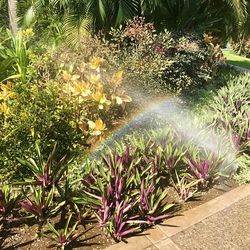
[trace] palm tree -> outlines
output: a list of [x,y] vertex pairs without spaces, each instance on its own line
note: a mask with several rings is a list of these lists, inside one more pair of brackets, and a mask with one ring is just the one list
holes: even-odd
[[17,21],[17,0],[8,0],[8,8],[9,22],[10,30],[11,30],[13,35],[16,36],[18,30]]
[[242,23],[246,17],[246,0],[168,0],[164,1],[162,0],[154,12],[147,14],[147,12],[145,13],[148,20],[152,20],[159,28],[161,27],[170,29],[171,30],[189,30],[201,32],[208,31],[212,31],[218,35],[226,38],[233,35],[237,34],[239,27],[240,23]]
[[[201,32],[208,31],[212,31],[216,34],[226,39],[230,36],[238,36],[239,30],[246,17],[246,2],[250,0],[52,0],[20,0],[20,2],[24,2],[29,5],[34,9],[36,16],[36,28],[38,28],[40,33],[43,31],[49,32],[51,31],[62,34],[75,44],[86,30],[94,32],[101,30],[105,33],[112,27],[117,27],[125,21],[137,15],[146,17],[146,21],[154,22],[158,29],[165,28],[172,30],[191,30]],[[14,0],[7,0],[10,2],[17,2]]]

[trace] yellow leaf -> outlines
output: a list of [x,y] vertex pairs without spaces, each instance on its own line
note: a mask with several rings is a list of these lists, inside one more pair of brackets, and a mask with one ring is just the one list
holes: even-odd
[[96,74],[96,75],[91,74],[90,79],[91,83],[96,84],[100,82],[100,74]]
[[95,126],[95,122],[91,121],[88,121],[89,128],[93,130],[94,129],[95,129],[96,124]]
[[7,84],[0,84],[0,90],[1,88],[0,96],[0,100],[4,100],[4,101],[14,96],[15,96],[15,91],[14,93],[11,89],[12,85],[9,81]]
[[119,105],[123,103],[123,100],[118,96],[116,96],[116,101],[118,105]]
[[71,91],[73,95],[77,95],[88,96],[91,94],[90,85],[87,83],[83,81],[75,81],[70,87],[70,91]]
[[106,96],[105,95],[101,95],[103,96],[100,98],[100,103],[103,104],[107,102]]
[[103,104],[99,104],[98,107],[99,109],[103,110],[104,108]]
[[112,78],[113,83],[117,86],[118,84],[119,86],[122,81],[123,77],[123,71],[119,71],[113,75],[113,80]]
[[102,93],[103,89],[103,86],[101,82],[97,83],[96,83],[95,87],[97,91],[101,91]]
[[98,91],[96,92],[93,94],[92,93],[92,97],[94,100],[99,102],[101,99],[103,95],[103,93],[102,93]]
[[79,79],[81,77],[78,75],[74,74],[71,79],[73,81],[75,81]]
[[101,119],[97,119],[99,120],[96,120],[95,125],[95,129],[98,130],[104,130],[105,126],[105,125]]
[[9,113],[9,109],[7,105],[5,104],[7,103],[3,103],[1,104],[0,105],[0,114],[4,114],[4,116],[7,116]]
[[94,70],[98,69],[101,65],[103,61],[104,60],[98,57],[94,57],[90,62],[90,68],[94,69]]
[[71,81],[72,78],[71,74],[70,74],[65,71],[63,71],[63,75],[62,76],[65,81]]

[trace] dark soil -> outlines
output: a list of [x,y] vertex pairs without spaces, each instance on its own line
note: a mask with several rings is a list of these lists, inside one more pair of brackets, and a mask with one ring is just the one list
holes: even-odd
[[[32,250],[34,249],[39,250],[50,249],[56,249],[52,245],[52,241],[48,239],[44,238],[40,239],[36,237],[37,223],[36,225],[34,221],[30,221],[29,224],[23,224],[18,226],[14,224],[15,225],[9,225],[7,229],[0,232],[0,249],[5,250],[17,249],[24,250],[28,249]],[[67,249],[85,249],[83,250],[103,249],[111,244],[110,238],[106,236],[99,226],[97,222],[93,221],[85,225],[83,224],[79,225],[76,234],[77,238]],[[55,217],[54,221],[57,219]],[[46,227],[45,232],[46,234]]]
[[[19,249],[21,250],[32,249],[40,250],[49,249],[51,244],[51,241],[45,238],[38,239],[36,236],[37,225],[34,220],[29,220],[18,225],[14,223],[7,225],[5,230],[2,229],[0,232],[0,249],[4,250]],[[104,249],[110,245],[114,243],[100,228],[97,222],[94,219],[84,225],[84,223],[79,226],[76,233],[77,238],[68,249],[80,249],[85,250]],[[207,191],[200,194],[195,200],[189,201],[181,205],[180,210],[177,212],[181,214],[181,213],[187,210],[200,205],[214,198],[219,196],[228,191],[236,187],[235,183],[228,179],[222,180]],[[177,197],[170,187],[169,193],[168,202],[177,202]],[[54,225],[58,220],[58,218],[54,218],[53,223]]]

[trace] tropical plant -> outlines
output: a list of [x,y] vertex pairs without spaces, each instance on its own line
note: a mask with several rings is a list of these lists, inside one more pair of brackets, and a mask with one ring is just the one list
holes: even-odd
[[18,194],[12,187],[8,185],[4,185],[0,190],[0,215],[1,223],[5,224],[10,218],[11,220],[11,215],[13,218],[14,212],[14,210],[17,208],[19,200],[20,200],[21,196],[21,194]]
[[[167,28],[171,30],[194,30],[202,33],[205,31],[212,31],[222,37],[232,37],[243,38],[248,31],[247,13],[249,12],[249,3],[245,0],[222,0],[218,1],[212,0],[207,1],[201,0],[180,0],[176,1],[170,0],[165,1],[161,0],[117,0],[113,1],[107,0],[87,0],[83,2],[79,0],[75,1],[70,0],[50,1],[44,1],[40,0],[32,1],[23,0],[18,2],[9,0],[9,6],[14,6],[11,16],[17,12],[20,20],[19,26],[28,27],[33,26],[38,34],[44,33],[44,36],[57,42],[64,37],[73,44],[77,44],[88,31],[97,31],[101,30],[107,33],[111,27],[117,27],[135,16],[142,16],[151,22],[156,24],[157,29]],[[8,15],[4,15],[4,19],[8,19]]]
[[128,203],[124,200],[120,202],[116,202],[115,207],[114,214],[107,222],[107,230],[112,237],[117,241],[121,241],[122,239],[126,237],[130,234],[134,234],[140,231],[140,225],[147,224],[148,224],[147,221],[141,220],[138,215],[129,215],[129,211],[134,209],[132,205]]
[[151,160],[149,155],[144,154],[147,150],[142,154],[141,149],[131,148],[127,145],[125,147],[116,145],[117,151],[113,151],[109,149],[110,153],[102,159],[104,164],[100,163],[84,177],[83,182],[85,186],[83,191],[84,193],[83,198],[87,204],[91,204],[96,211],[96,215],[102,227],[105,228],[114,239],[120,240],[128,234],[135,233],[144,225],[150,225],[158,222],[173,215],[174,208],[174,204],[165,204],[164,201],[167,195],[167,190],[163,191],[159,184],[161,178],[160,174],[161,163],[156,160]]
[[48,222],[48,227],[50,234],[48,233],[42,233],[42,237],[48,238],[49,239],[53,242],[55,243],[50,247],[56,247],[56,249],[65,249],[66,246],[71,245],[69,244],[77,238],[76,232],[75,232],[79,223],[77,220],[73,225],[71,229],[69,229],[70,224],[72,220],[72,215],[71,213],[66,222],[63,230],[62,231],[58,231],[52,224]]
[[219,158],[212,153],[210,153],[210,154],[206,156],[204,161],[200,156],[188,156],[186,160],[188,165],[188,171],[192,177],[193,178],[198,181],[198,186],[200,190],[205,189],[210,185],[217,179],[219,174],[219,170],[224,160],[220,158]]
[[175,172],[176,181],[177,182],[173,181],[173,186],[179,197],[179,200],[183,202],[185,202],[191,199],[196,197],[198,191],[197,186],[198,182],[199,184],[199,180],[197,181],[189,181],[186,175],[184,175],[180,177],[176,171]]
[[149,181],[150,177],[145,180],[144,177],[142,180],[139,200],[139,204],[138,204],[141,217],[149,224],[151,224],[156,223],[172,216],[173,216],[173,211],[174,204],[165,204],[165,200],[167,196],[168,192],[167,190],[162,191],[160,186],[159,185],[160,178],[156,179],[156,181]]
[[53,200],[55,194],[55,190],[54,186],[48,193],[43,187],[38,187],[30,186],[29,189],[30,189],[29,193],[24,187],[23,191],[23,195],[26,197],[24,199],[20,201],[20,204],[23,209],[24,210],[29,214],[35,217],[38,223],[37,235],[40,237],[42,232],[42,228],[47,219],[55,215],[60,209],[64,204],[66,202],[62,202],[58,204],[56,204]]
[[53,186],[57,187],[58,186],[60,182],[68,168],[68,162],[64,162],[66,161],[66,156],[63,157],[59,162],[55,162],[56,144],[55,145],[47,161],[45,163],[44,161],[40,151],[38,143],[35,144],[37,154],[38,162],[37,164],[34,159],[29,158],[28,160],[23,160],[19,159],[19,160],[23,165],[27,166],[32,173],[36,180],[32,179],[26,179],[25,183],[27,184],[38,185],[42,186],[46,189],[50,190]]
[[208,110],[211,110],[212,114],[209,116],[210,122],[221,129],[226,129],[232,136],[232,141],[237,150],[244,146],[249,140],[250,123],[249,114],[250,114],[249,103],[250,98],[248,88],[249,90],[249,74],[244,74],[240,76],[235,78],[234,78],[229,81],[228,85],[222,88],[218,91],[218,95],[214,97],[212,101],[208,105]]
[[29,39],[32,34],[32,30],[28,30],[26,31],[21,31],[16,34],[16,36],[7,31],[7,38],[0,42],[0,81],[4,81],[12,79],[20,79],[24,84],[27,80],[28,64],[29,61],[28,56],[28,48],[27,43]]

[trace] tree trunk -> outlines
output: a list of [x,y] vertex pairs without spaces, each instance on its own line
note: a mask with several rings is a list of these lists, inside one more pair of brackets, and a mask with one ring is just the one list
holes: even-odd
[[10,29],[13,35],[16,36],[17,34],[18,29],[17,24],[17,0],[8,0],[8,9],[9,19],[9,23]]

